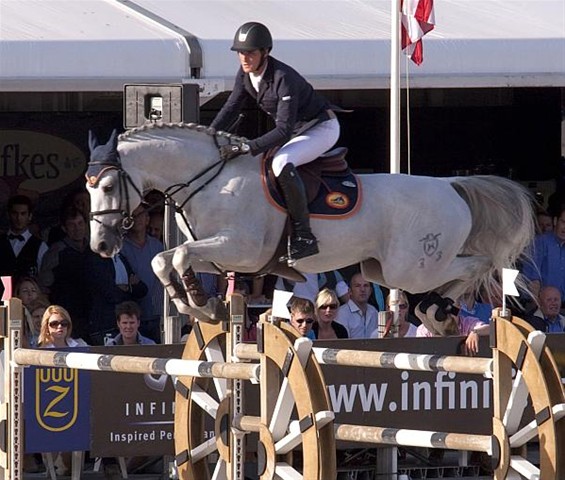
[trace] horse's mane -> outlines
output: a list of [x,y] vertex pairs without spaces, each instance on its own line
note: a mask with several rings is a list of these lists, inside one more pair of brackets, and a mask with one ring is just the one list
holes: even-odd
[[[182,130],[205,134],[218,144],[218,139],[225,139],[229,142],[243,142],[248,140],[244,137],[238,136],[228,132],[217,130],[211,127],[194,123],[186,123],[182,122],[176,123],[154,122],[148,123],[128,130],[118,136],[118,141],[132,141],[137,140],[143,135],[149,135],[160,132],[167,133],[167,131]],[[148,179],[145,179],[142,188],[145,193],[157,187]],[[147,140],[147,138],[142,138],[142,140]]]
[[212,137],[226,138],[235,142],[242,142],[248,140],[245,138],[228,132],[217,130],[211,127],[194,123],[175,123],[151,122],[131,129],[119,135],[119,140],[124,140],[133,139],[140,134],[158,130],[175,129],[188,129],[188,130],[206,134]]

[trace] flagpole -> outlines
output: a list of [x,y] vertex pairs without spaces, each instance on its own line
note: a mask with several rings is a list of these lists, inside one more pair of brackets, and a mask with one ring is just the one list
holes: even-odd
[[[400,74],[399,70],[400,58],[400,0],[391,0],[391,36],[390,75],[390,174],[396,174],[400,173]],[[397,326],[399,313],[398,308],[398,301],[399,293],[397,289],[390,289],[390,308],[393,313],[393,324]]]
[[400,76],[399,67],[400,45],[400,0],[391,0],[391,33],[390,80],[390,173],[400,173]]

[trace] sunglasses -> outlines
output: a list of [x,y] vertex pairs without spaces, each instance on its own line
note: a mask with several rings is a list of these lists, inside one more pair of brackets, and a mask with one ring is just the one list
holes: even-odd
[[69,326],[69,322],[65,321],[51,321],[53,322],[49,322],[48,326],[52,328],[56,328],[60,326],[61,326],[64,328],[68,328]]
[[308,318],[304,319],[296,319],[295,322],[300,325],[302,325],[305,321],[306,323],[307,324],[311,324],[315,321],[314,320],[313,318]]
[[327,304],[319,306],[318,309],[325,310],[329,308],[331,310],[336,310],[338,307],[338,305],[334,303],[330,304]]
[[408,308],[408,304],[404,303],[402,304],[400,304],[398,305],[399,309],[406,309]]

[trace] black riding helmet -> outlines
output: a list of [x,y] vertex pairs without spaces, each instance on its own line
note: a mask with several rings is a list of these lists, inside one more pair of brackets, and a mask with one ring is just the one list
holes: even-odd
[[270,32],[266,26],[257,22],[247,22],[237,29],[231,49],[233,51],[249,51],[267,49],[269,52],[272,48],[272,37]]

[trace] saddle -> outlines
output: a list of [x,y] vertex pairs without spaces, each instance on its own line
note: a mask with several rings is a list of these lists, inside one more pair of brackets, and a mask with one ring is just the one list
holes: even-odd
[[[298,167],[297,170],[305,186],[308,204],[311,215],[317,217],[352,215],[357,210],[361,200],[361,188],[357,178],[349,167],[345,157],[348,151],[346,147],[338,147],[326,153],[309,163]],[[280,191],[275,177],[271,167],[273,158],[276,150],[272,149],[263,156],[263,178],[271,201],[281,208],[286,209],[283,195]]]
[[[328,152],[309,163],[296,169],[304,183],[306,191],[309,211],[311,217],[330,219],[341,219],[355,214],[361,204],[361,185],[356,176],[350,169],[345,158],[348,149],[344,147],[339,147]],[[287,219],[287,224],[275,253],[271,260],[255,275],[271,273],[293,281],[304,282],[305,278],[302,274],[284,262],[279,262],[279,258],[287,253],[287,235],[290,231],[290,225]],[[286,205],[271,167],[274,154],[277,149],[270,149],[262,158],[262,178],[265,195],[268,201],[281,211],[286,212]]]

